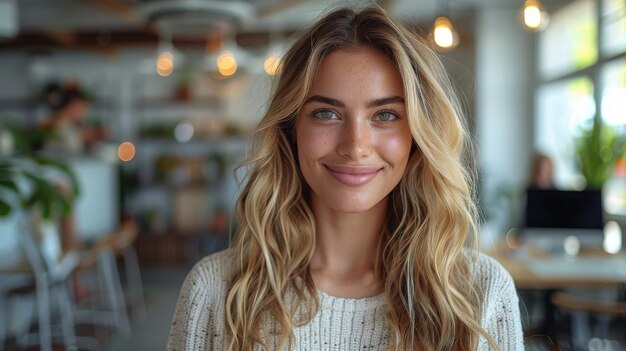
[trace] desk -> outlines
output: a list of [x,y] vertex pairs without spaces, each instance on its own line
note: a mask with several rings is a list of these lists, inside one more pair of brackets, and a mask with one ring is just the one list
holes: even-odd
[[579,287],[617,287],[626,285],[626,252],[615,255],[609,255],[600,250],[582,250],[580,255],[573,258],[568,258],[562,255],[551,255],[535,247],[521,247],[517,249],[511,249],[506,244],[502,243],[481,251],[496,259],[511,275],[518,289],[541,290],[554,290]]
[[554,307],[551,301],[552,294],[558,291],[573,288],[613,289],[621,292],[622,297],[626,287],[626,253],[611,255],[605,253],[601,250],[582,250],[578,256],[572,258],[561,255],[550,254],[538,248],[530,246],[513,249],[504,243],[500,243],[482,252],[495,258],[511,275],[518,290],[534,291],[541,292],[541,301],[544,311],[543,318],[534,335],[545,335],[558,345],[556,316]]

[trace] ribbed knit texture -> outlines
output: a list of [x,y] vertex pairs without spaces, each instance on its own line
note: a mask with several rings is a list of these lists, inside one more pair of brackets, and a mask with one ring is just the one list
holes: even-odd
[[[231,274],[232,251],[228,250],[208,256],[194,266],[182,286],[169,337],[167,350],[210,350],[221,351],[225,348],[224,312],[227,287]],[[389,346],[390,330],[386,320],[386,302],[383,295],[360,299],[338,298],[319,291],[320,309],[311,322],[294,330],[296,350],[384,350]],[[495,340],[502,351],[517,350],[524,351],[517,294],[511,277],[496,261],[482,254],[477,254],[476,278],[484,294],[481,324]],[[482,337],[477,350],[491,350]]]

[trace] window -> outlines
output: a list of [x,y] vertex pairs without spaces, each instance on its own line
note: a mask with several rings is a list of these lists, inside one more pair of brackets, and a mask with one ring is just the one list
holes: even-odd
[[615,128],[620,132],[625,133],[626,123],[626,60],[617,60],[608,63],[602,67],[601,72],[602,89],[601,100],[602,109],[601,113],[603,121]]
[[589,126],[592,122],[596,111],[595,102],[593,96],[593,84],[590,79],[583,77],[543,85],[538,92],[537,107],[542,118],[538,119],[535,124],[535,147],[539,150],[550,155],[554,163],[554,180],[556,184],[565,187],[577,187],[581,180],[576,169],[575,150],[575,136],[580,133],[581,128]]
[[[536,90],[535,130],[534,145],[537,150],[547,154],[553,159],[555,166],[555,185],[560,188],[579,188],[585,185],[578,168],[575,143],[583,128],[589,127],[593,122],[594,118],[598,118],[615,129],[622,137],[626,137],[626,48],[626,0],[577,0],[568,3],[551,14],[552,19],[545,31],[539,33],[538,44],[538,76],[539,80]],[[616,177],[622,174],[616,171]]]
[[595,0],[579,0],[570,4],[553,14],[549,25],[539,38],[540,51],[540,58],[539,63],[540,73],[543,78],[550,78],[592,65],[597,62],[597,29]]
[[608,57],[622,52],[626,50],[626,0],[602,0],[602,38],[603,38],[601,47],[603,55]]

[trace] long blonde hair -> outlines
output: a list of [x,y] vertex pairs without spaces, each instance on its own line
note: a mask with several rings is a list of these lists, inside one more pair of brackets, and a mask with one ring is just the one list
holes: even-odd
[[474,247],[477,215],[473,199],[471,175],[463,164],[468,150],[467,132],[461,118],[460,110],[441,62],[426,42],[377,7],[357,11],[347,8],[334,10],[297,37],[284,59],[269,106],[255,133],[253,154],[246,163],[250,168],[245,186],[239,200],[241,226],[234,244],[236,259],[231,287],[227,296],[225,316],[229,350],[252,351],[257,345],[267,349],[292,349],[294,341],[293,328],[310,322],[319,308],[318,294],[308,268],[313,255],[316,231],[314,217],[307,199],[309,189],[299,169],[294,138],[295,116],[305,100],[320,63],[330,52],[360,46],[369,46],[381,52],[396,66],[402,77],[409,125],[415,144],[404,178],[388,197],[389,207],[387,224],[380,250],[380,263],[389,313],[387,317],[391,332],[391,350],[457,350],[476,349],[481,334],[495,347],[493,340],[480,326],[481,298],[472,270],[472,255],[464,251],[466,246]]

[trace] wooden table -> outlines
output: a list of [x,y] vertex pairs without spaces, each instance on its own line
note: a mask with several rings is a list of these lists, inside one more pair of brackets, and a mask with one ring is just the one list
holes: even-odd
[[[580,287],[617,287],[626,285],[626,253],[624,252],[614,255],[610,255],[599,249],[590,249],[582,250],[577,257],[567,257],[563,255],[550,254],[536,247],[530,246],[520,246],[513,249],[505,243],[500,243],[490,248],[481,250],[486,254],[495,258],[511,275],[518,289],[542,290],[562,289]],[[542,263],[564,265],[571,265],[572,269],[563,272],[564,274],[551,274],[547,273],[537,274],[532,267]],[[606,267],[601,267],[597,274],[588,270],[579,270],[575,268],[588,263],[597,265],[607,263]]]
[[[551,299],[554,294],[560,291],[575,288],[616,289],[623,298],[626,290],[626,252],[610,255],[599,249],[593,250],[587,249],[582,251],[575,257],[551,254],[536,247],[511,245],[503,242],[481,251],[493,257],[510,273],[518,290],[540,293],[544,314],[542,322],[530,335],[544,335],[554,341],[553,347],[558,347],[557,332],[559,328],[556,322],[556,308]],[[539,274],[537,270],[537,265],[558,265],[562,272],[558,273],[559,269],[554,270],[554,274],[549,273],[550,267]],[[594,265],[593,270],[585,269],[586,265]]]

